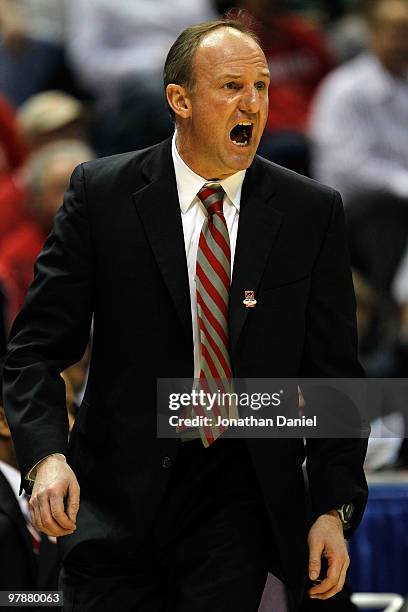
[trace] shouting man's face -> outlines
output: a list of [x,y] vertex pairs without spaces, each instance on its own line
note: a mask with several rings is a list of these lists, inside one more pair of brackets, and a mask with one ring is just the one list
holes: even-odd
[[249,36],[231,28],[222,27],[205,36],[197,48],[193,61],[194,88],[186,94],[186,107],[179,126],[177,145],[179,151],[184,160],[196,173],[205,178],[224,178],[249,167],[253,160],[267,119],[269,74],[267,63],[263,52],[256,42]]

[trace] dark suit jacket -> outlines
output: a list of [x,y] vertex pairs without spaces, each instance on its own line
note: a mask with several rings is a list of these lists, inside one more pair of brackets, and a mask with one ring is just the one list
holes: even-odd
[[[58,373],[83,355],[94,314],[94,342],[87,390],[70,440],[68,458],[80,481],[82,504],[78,520],[88,527],[60,540],[64,560],[79,560],[81,550],[95,556],[106,554],[105,542],[109,541],[111,557],[123,558],[123,550],[144,537],[167,484],[179,441],[156,438],[156,378],[193,377],[193,342],[188,278],[182,225],[169,139],[152,148],[89,162],[76,169],[55,225],[36,264],[36,276],[23,309],[13,326],[5,370],[5,405],[23,474],[49,452],[67,453],[67,425],[64,384]],[[244,182],[230,299],[230,348],[234,377],[362,377],[356,354],[355,303],[345,243],[342,205],[338,193],[256,156]],[[264,493],[278,552],[272,570],[299,592],[305,574],[307,521],[302,467],[305,451],[302,439],[282,440],[248,440],[250,452]],[[360,521],[366,498],[366,484],[362,467],[366,443],[353,440],[314,440],[308,444],[308,467],[314,517],[347,501],[355,502],[354,527]],[[258,304],[253,310],[243,307],[244,289],[254,289]]]
[[56,590],[58,585],[59,562],[56,545],[50,542],[47,536],[43,535],[39,556],[35,555],[32,548],[31,538],[26,526],[25,520],[15,495],[8,481],[0,469],[0,590],[10,591],[15,590]]
[[19,505],[14,493],[0,468],[0,590],[35,590],[37,582],[37,562],[32,549],[31,539]]

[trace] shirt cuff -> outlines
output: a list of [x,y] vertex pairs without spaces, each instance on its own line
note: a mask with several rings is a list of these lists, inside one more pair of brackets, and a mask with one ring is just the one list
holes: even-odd
[[60,456],[66,459],[64,454],[59,453],[52,453],[44,457],[33,466],[26,475],[25,479],[32,483],[34,483],[36,474],[36,469],[41,462],[45,459],[51,456]]

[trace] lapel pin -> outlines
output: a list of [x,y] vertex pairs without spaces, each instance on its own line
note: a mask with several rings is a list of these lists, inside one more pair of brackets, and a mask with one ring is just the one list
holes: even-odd
[[250,290],[245,290],[244,293],[245,299],[243,300],[243,304],[248,308],[253,308],[257,304],[257,300],[255,300],[254,291]]

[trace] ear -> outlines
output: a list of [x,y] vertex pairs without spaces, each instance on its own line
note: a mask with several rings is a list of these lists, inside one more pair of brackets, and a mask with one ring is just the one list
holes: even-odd
[[169,84],[166,88],[166,95],[168,103],[176,115],[177,116],[184,119],[189,118],[191,115],[192,107],[190,95],[185,87],[175,84]]
[[7,422],[5,414],[4,409],[1,405],[0,408],[0,436],[7,438],[11,438],[11,433]]

